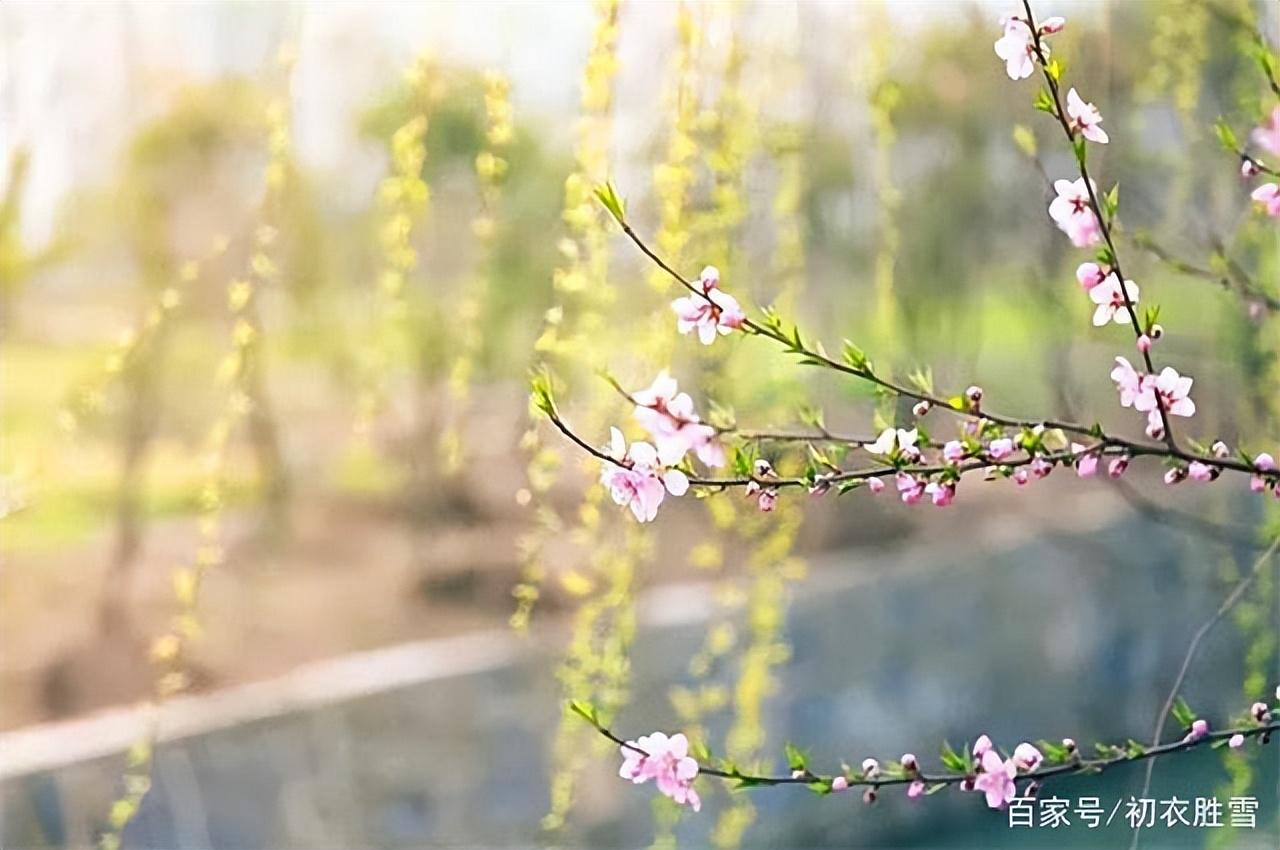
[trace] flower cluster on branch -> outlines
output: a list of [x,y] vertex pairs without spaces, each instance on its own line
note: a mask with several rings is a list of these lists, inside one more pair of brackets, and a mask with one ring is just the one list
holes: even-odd
[[[931,371],[915,371],[905,383],[876,367],[861,348],[847,340],[836,358],[769,307],[753,319],[723,286],[718,269],[708,265],[695,280],[682,275],[634,231],[627,218],[624,203],[610,183],[597,189],[597,197],[635,246],[688,293],[671,302],[679,334],[696,334],[704,346],[734,333],[768,340],[805,365],[823,368],[870,384],[881,395],[910,401],[915,421],[909,429],[890,424],[869,435],[833,434],[816,411],[804,416],[808,430],[753,430],[719,418],[701,419],[694,401],[665,370],[645,389],[628,390],[609,377],[615,389],[633,405],[634,418],[653,441],[631,441],[615,426],[608,446],[598,447],[572,429],[555,403],[550,375],[538,374],[533,381],[533,402],[569,440],[602,463],[601,481],[615,502],[641,522],[653,521],[666,496],[740,489],[764,511],[772,510],[784,489],[803,489],[815,496],[864,488],[876,495],[892,486],[903,503],[950,506],[967,478],[1009,479],[1021,487],[1065,467],[1081,478],[1123,476],[1136,458],[1161,460],[1166,484],[1213,481],[1227,472],[1246,476],[1251,491],[1280,493],[1280,467],[1269,452],[1248,453],[1215,439],[1207,445],[1174,434],[1172,421],[1196,415],[1192,377],[1153,360],[1155,344],[1166,336],[1156,305],[1139,312],[1140,285],[1125,275],[1117,247],[1118,187],[1103,192],[1089,170],[1089,146],[1110,143],[1100,109],[1072,87],[1063,88],[1064,64],[1051,56],[1047,39],[1067,26],[1061,17],[1037,21],[1027,0],[1020,13],[1004,16],[994,48],[1011,80],[1024,80],[1039,72],[1044,81],[1032,104],[1053,119],[1074,155],[1075,173],[1056,182],[1047,215],[1075,246],[1093,252],[1076,267],[1076,280],[1092,305],[1093,327],[1127,326],[1132,334],[1136,363],[1117,355],[1111,373],[1122,407],[1144,414],[1147,440],[1133,440],[1101,427],[1044,417],[1015,417],[988,410],[980,385],[950,396],[934,389]],[[641,784],[653,779],[661,793],[697,811],[701,804],[693,783],[699,775],[719,777],[742,787],[800,784],[824,794],[862,785],[868,803],[883,786],[905,785],[908,798],[921,797],[951,785],[984,794],[988,805],[997,809],[1049,778],[1070,773],[1094,773],[1119,764],[1150,759],[1210,745],[1238,749],[1251,737],[1265,744],[1280,725],[1273,718],[1277,709],[1258,702],[1234,725],[1216,732],[1181,703],[1174,712],[1184,735],[1173,743],[1098,745],[1096,757],[1084,757],[1073,741],[1022,743],[1006,756],[985,735],[959,752],[943,747],[941,772],[924,773],[911,753],[883,765],[875,758],[828,776],[811,772],[802,753],[788,746],[789,776],[750,775],[689,742],[684,734],[655,733],[631,741],[615,736],[587,703],[570,706],[622,749],[621,776]],[[769,446],[799,443],[807,449],[802,470],[782,474],[769,459]],[[1251,136],[1253,144],[1280,155],[1280,110]],[[950,414],[955,432],[935,438],[930,413]],[[1280,217],[1280,189],[1262,199],[1254,196]],[[1273,173],[1251,155],[1240,152],[1256,173]]]

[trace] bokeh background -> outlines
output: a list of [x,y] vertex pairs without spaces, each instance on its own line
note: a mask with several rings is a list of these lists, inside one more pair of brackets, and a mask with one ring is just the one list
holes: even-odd
[[[868,496],[786,497],[772,516],[733,495],[668,503],[653,527],[637,528],[593,486],[599,471],[527,409],[530,370],[547,368],[567,417],[594,442],[631,415],[599,372],[637,389],[669,367],[700,405],[753,427],[798,426],[822,408],[827,424],[857,431],[912,416],[853,384],[801,368],[761,341],[729,337],[706,349],[674,333],[671,286],[616,231],[589,192],[612,179],[639,229],[682,270],[717,264],[726,287],[749,305],[773,304],[833,350],[848,336],[899,377],[928,366],[940,389],[980,383],[993,410],[1098,421],[1138,436],[1142,419],[1118,408],[1107,373],[1128,335],[1093,328],[1072,271],[1079,258],[1046,216],[1050,181],[1074,170],[1055,128],[992,54],[1000,3],[867,1],[847,3],[32,4],[0,5],[0,845],[38,847],[637,846],[1119,846],[1125,829],[1014,832],[976,799],[951,792],[915,804],[888,794],[876,805],[785,790],[732,795],[707,784],[702,814],[682,817],[649,790],[615,780],[617,754],[561,708],[568,697],[593,701],[628,735],[681,728],[742,764],[782,770],[782,742],[795,741],[827,768],[976,738],[1147,739],[1191,637],[1254,558],[1269,506],[1233,485],[1163,487],[1158,468],[1136,464],[1123,487],[1059,474],[1026,489],[970,482],[946,512]],[[1235,0],[1063,1],[1036,10],[1069,18],[1054,44],[1072,83],[1102,109],[1113,143],[1091,151],[1091,169],[1120,189],[1123,263],[1170,330],[1160,358],[1195,377],[1193,434],[1274,453],[1280,433],[1279,324],[1263,300],[1238,292],[1241,279],[1277,295],[1276,225],[1258,215],[1211,126],[1220,115],[1243,139],[1273,103],[1253,56],[1258,31],[1276,41],[1276,5]],[[1275,688],[1280,602],[1269,572],[1209,638],[1184,691],[1196,708],[1221,718]],[[1257,796],[1257,830],[1153,829],[1142,846],[1275,847],[1280,828],[1275,746],[1238,758],[1207,752],[1157,766],[1153,797]],[[1141,768],[1060,782],[1054,793],[1116,800],[1139,791]]]

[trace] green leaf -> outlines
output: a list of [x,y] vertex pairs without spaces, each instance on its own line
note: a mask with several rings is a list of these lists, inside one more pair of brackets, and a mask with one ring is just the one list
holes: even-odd
[[599,730],[600,724],[597,710],[594,705],[586,701],[577,699],[569,700],[568,708],[574,713],[580,716]]
[[1081,136],[1073,139],[1072,143],[1076,160],[1082,169],[1087,164],[1087,141]]
[[942,764],[948,769],[957,773],[966,773],[968,769],[968,763],[965,757],[955,751],[949,743],[944,741],[940,755]]
[[1196,719],[1196,714],[1180,695],[1175,701],[1172,707],[1172,715],[1179,726],[1185,729],[1190,727]]
[[826,795],[832,792],[830,781],[826,780],[819,780],[808,784],[807,786],[810,790],[819,795]]
[[1026,156],[1034,158],[1037,153],[1037,142],[1034,134],[1029,128],[1024,125],[1019,124],[1014,127],[1012,134],[1013,140],[1015,144]]
[[1035,109],[1054,115],[1056,111],[1055,104],[1051,95],[1047,89],[1042,88],[1037,92],[1033,104]]
[[1119,201],[1119,185],[1118,183],[1113,186],[1111,190],[1104,195],[1102,199],[1102,203],[1105,216],[1109,220],[1114,219],[1118,211]]
[[625,203],[618,194],[615,188],[611,182],[607,182],[595,188],[595,195],[602,205],[606,208],[619,224],[625,224]]
[[1237,136],[1234,131],[1224,118],[1219,117],[1215,123],[1214,128],[1220,143],[1226,151],[1233,153],[1238,153],[1240,149]]
[[807,754],[789,742],[784,743],[784,749],[790,770],[807,770]]
[[846,339],[843,342],[842,355],[846,364],[858,371],[863,372],[867,371],[868,360],[864,351],[850,340]]

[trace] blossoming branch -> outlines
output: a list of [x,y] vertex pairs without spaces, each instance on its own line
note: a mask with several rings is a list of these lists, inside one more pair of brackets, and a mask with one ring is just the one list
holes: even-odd
[[940,769],[924,770],[915,754],[907,753],[896,759],[863,758],[857,769],[843,763],[838,773],[817,773],[810,768],[807,754],[789,743],[785,748],[789,774],[759,775],[743,771],[729,760],[717,759],[705,748],[691,743],[684,734],[656,732],[629,741],[617,735],[604,724],[594,706],[575,700],[568,707],[618,746],[623,760],[618,775],[640,785],[653,779],[658,791],[678,804],[699,811],[702,802],[693,784],[699,775],[728,780],[735,790],[755,787],[802,786],[819,795],[843,792],[854,787],[864,787],[864,802],[875,802],[879,789],[905,785],[905,796],[912,800],[954,786],[965,792],[981,792],[989,808],[1000,809],[1019,797],[1034,797],[1047,780],[1065,775],[1096,774],[1113,767],[1188,752],[1206,746],[1240,750],[1251,738],[1265,746],[1280,727],[1280,687],[1273,707],[1259,700],[1229,728],[1213,731],[1208,721],[1195,715],[1183,700],[1178,701],[1173,714],[1183,730],[1182,737],[1165,744],[1148,747],[1131,739],[1122,744],[1096,743],[1094,757],[1086,756],[1072,737],[1057,741],[1022,742],[1006,755],[984,734],[958,751],[944,743],[939,755]]

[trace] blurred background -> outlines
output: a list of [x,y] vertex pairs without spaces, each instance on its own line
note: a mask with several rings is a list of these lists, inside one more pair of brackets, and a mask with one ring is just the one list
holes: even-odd
[[[616,778],[617,751],[561,709],[569,697],[596,703],[626,736],[682,729],[740,764],[781,771],[784,740],[812,749],[816,769],[914,750],[927,763],[943,740],[1147,739],[1191,638],[1254,559],[1274,508],[1232,483],[1164,488],[1157,466],[1136,464],[1121,485],[1058,474],[1025,489],[966,481],[953,509],[907,508],[888,498],[786,495],[770,516],[735,495],[668,501],[654,526],[636,527],[595,486],[599,470],[527,409],[530,370],[547,368],[566,416],[593,443],[632,414],[599,373],[639,389],[668,367],[703,410],[750,427],[800,427],[821,409],[828,425],[858,432],[912,416],[855,384],[800,369],[767,343],[731,336],[706,349],[674,333],[672,285],[622,240],[590,193],[612,179],[639,231],[688,274],[715,263],[727,289],[751,306],[772,304],[833,351],[846,336],[897,377],[927,366],[941,392],[981,383],[992,410],[1091,421],[1140,437],[1142,418],[1118,407],[1107,372],[1131,344],[1119,329],[1094,330],[1073,273],[1080,258],[1047,218],[1050,183],[1075,169],[1051,119],[1031,108],[1036,84],[1010,82],[992,50],[1002,3],[860,1],[851,3],[3,4],[0,20],[0,847],[681,846],[751,847],[1120,846],[1124,828],[1013,832],[975,798],[951,792],[913,803],[889,793],[875,806],[784,789],[732,794],[706,783],[696,817]],[[1071,83],[1102,110],[1112,144],[1091,149],[1090,170],[1120,189],[1123,264],[1170,331],[1158,354],[1196,382],[1189,435],[1274,453],[1280,433],[1278,240],[1212,130],[1218,116],[1243,140],[1275,103],[1255,58],[1258,32],[1276,42],[1276,4],[1232,0],[1062,1],[1036,10],[1069,19],[1053,44]],[[1277,685],[1280,599],[1269,571],[1205,642],[1183,693],[1200,712],[1224,719]],[[1257,829],[1152,829],[1141,846],[1277,846],[1280,785],[1275,747],[1232,758],[1208,751],[1157,765],[1152,797],[1257,796]],[[1054,793],[1117,800],[1140,791],[1142,767],[1060,781]],[[925,422],[937,438],[954,426],[936,413]],[[769,455],[782,470],[803,462],[795,453]]]

